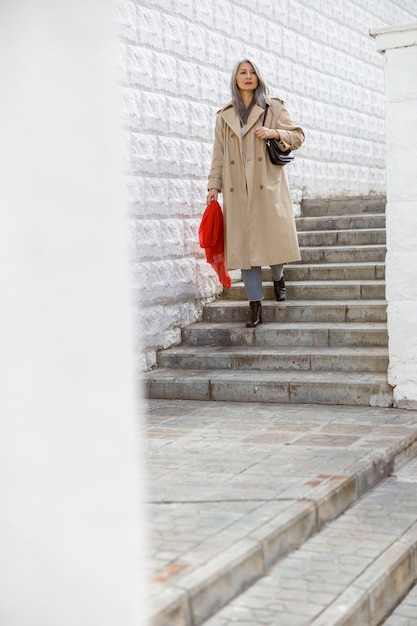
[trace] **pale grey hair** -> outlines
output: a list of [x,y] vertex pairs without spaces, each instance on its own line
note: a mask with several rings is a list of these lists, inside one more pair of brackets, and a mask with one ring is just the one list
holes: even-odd
[[266,102],[266,97],[269,93],[269,89],[257,65],[250,59],[245,58],[236,63],[233,69],[230,83],[233,105],[243,124],[246,120],[250,111],[245,109],[236,81],[237,72],[242,63],[247,62],[251,64],[258,78],[258,85],[254,93],[254,98],[250,110],[255,102],[264,109]]

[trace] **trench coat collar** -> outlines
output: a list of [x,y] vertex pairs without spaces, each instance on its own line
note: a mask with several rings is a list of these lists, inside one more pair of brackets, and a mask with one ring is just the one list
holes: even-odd
[[[239,138],[241,136],[241,132],[240,121],[236,113],[232,102],[230,102],[219,111],[222,117],[229,126],[236,134]],[[256,104],[253,107],[245,126],[244,135],[248,132],[259,119],[261,115],[263,115],[264,110],[260,105]],[[269,105],[269,99],[267,98],[267,102]]]

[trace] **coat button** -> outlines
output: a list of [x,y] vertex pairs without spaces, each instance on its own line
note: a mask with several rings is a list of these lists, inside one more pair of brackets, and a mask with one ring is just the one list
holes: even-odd
[[263,159],[264,158],[260,157],[259,156],[258,161],[262,161]]
[[231,162],[232,165],[236,163],[235,162],[233,159]]
[[260,185],[260,189],[263,190],[264,186],[262,185]]
[[228,190],[231,192],[235,191],[234,190],[234,188],[232,187]]

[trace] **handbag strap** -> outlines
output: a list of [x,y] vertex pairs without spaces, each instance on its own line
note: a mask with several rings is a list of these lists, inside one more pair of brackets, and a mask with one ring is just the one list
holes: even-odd
[[269,106],[270,105],[266,104],[263,116],[262,125],[263,127],[265,124],[265,122],[267,114],[269,107]]

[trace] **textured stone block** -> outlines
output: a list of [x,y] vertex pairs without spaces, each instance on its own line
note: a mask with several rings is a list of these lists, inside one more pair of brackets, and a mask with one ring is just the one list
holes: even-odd
[[181,165],[181,174],[185,176],[197,176],[201,178],[205,175],[205,169],[203,166],[201,158],[201,146],[199,142],[195,142],[182,140],[181,143],[180,159]]
[[132,42],[136,42],[138,35],[136,25],[136,4],[127,0],[120,0],[116,3],[117,11],[117,19],[119,27],[119,36],[123,39]]
[[184,246],[184,252],[185,256],[191,256],[196,257],[204,254],[204,250],[200,248],[199,242],[198,231],[200,224],[200,219],[187,219],[182,221],[182,234]]
[[181,339],[181,330],[179,326],[172,328],[166,328],[163,333],[163,338],[160,346],[162,349],[166,349],[172,346],[180,343]]
[[211,141],[212,137],[212,126],[214,118],[210,107],[208,107],[206,103],[190,102],[188,108],[189,129],[190,137],[202,141]]
[[212,2],[196,2],[195,7],[194,14],[195,22],[204,26],[206,29],[214,27],[217,21],[216,10],[216,5]]
[[175,219],[165,219],[160,221],[160,240],[157,247],[162,246],[164,251],[164,256],[171,258],[182,257],[184,254],[183,220]]
[[153,133],[154,137],[164,132],[166,128],[167,112],[167,100],[165,96],[161,94],[156,94],[149,92],[142,92],[141,96],[140,119],[140,130],[143,132],[148,132]]
[[141,47],[130,45],[126,45],[125,50],[126,76],[128,86],[137,87],[147,89],[153,89],[153,55],[152,51]]
[[139,261],[157,258],[157,259],[161,258],[162,252],[162,228],[160,220],[150,220],[144,219],[136,222],[136,238],[137,260]]
[[138,215],[142,215],[143,213],[144,202],[145,194],[144,196],[145,180],[140,176],[126,176],[125,181],[126,198],[131,212]]
[[158,175],[163,177],[168,176],[179,176],[181,169],[181,162],[180,157],[181,143],[179,139],[172,137],[166,137],[152,136],[150,140],[147,141],[153,141],[155,152],[157,155],[156,163]]
[[157,91],[160,91],[174,95],[178,93],[178,87],[176,66],[177,62],[174,56],[165,54],[155,53],[153,57],[153,65],[154,87]]
[[130,168],[132,173],[152,174],[154,175],[157,173],[158,161],[156,157],[157,153],[157,147],[154,135],[138,133],[132,133],[130,137],[131,150],[130,155],[131,155]]
[[186,218],[190,216],[192,199],[191,187],[192,181],[186,178],[179,178],[177,179],[170,179],[168,186],[168,193],[166,201],[169,208],[169,213],[171,216],[182,217]]
[[161,303],[166,304],[174,299],[175,295],[175,279],[174,262],[169,260],[164,260],[157,263],[155,262],[150,264],[149,271],[146,277],[146,282],[148,289],[152,294],[153,299],[157,303]]
[[173,14],[185,18],[190,21],[194,19],[194,0],[177,0],[173,5],[170,0],[158,0],[158,2],[163,2],[167,5],[166,12],[172,11]]
[[[230,61],[225,59],[223,51],[225,50],[225,45],[226,41],[225,38],[212,31],[206,31],[206,62],[213,68],[217,68],[217,70],[223,70],[226,64],[230,67]],[[207,3],[198,3],[200,5],[212,6]],[[238,55],[236,58],[241,58]]]
[[196,271],[194,259],[182,259],[174,262],[174,267],[175,281],[174,288],[177,299],[183,300],[185,295],[195,297],[195,279]]
[[126,128],[136,131],[139,131],[141,127],[141,103],[140,92],[136,89],[126,88],[122,90],[121,101],[122,111]]
[[148,46],[152,48],[160,48],[161,46],[156,43],[161,41],[161,13],[158,11],[138,4],[136,8],[137,32],[137,39],[136,43],[144,46]]
[[166,104],[166,128],[169,133],[181,136],[181,135],[186,136],[188,132],[189,123],[188,118],[188,105],[186,105],[184,101],[176,97],[168,97]]
[[191,22],[187,22],[184,26],[186,35],[185,38],[187,42],[188,50],[188,58],[200,63],[205,60],[205,31],[202,27]]
[[199,66],[185,61],[178,58],[176,66],[176,94],[188,99],[198,99],[200,95],[201,70]]
[[207,263],[205,259],[198,259],[196,265],[196,297],[201,298],[207,298],[220,291],[221,287],[211,266]]
[[155,314],[151,316],[144,315],[140,315],[139,326],[142,340],[147,344],[149,344],[157,348],[163,344],[163,327],[160,320],[163,319],[164,311],[164,307],[160,305],[154,307]]
[[160,28],[162,27],[161,33],[163,41],[163,49],[165,53],[183,56],[187,54],[187,42],[184,36],[184,23],[182,19],[176,18],[170,13],[165,13],[160,16]]
[[273,3],[271,14],[274,16],[274,21],[279,23],[280,25],[287,26],[289,22],[289,14],[290,10],[288,4],[285,0],[278,0]]
[[146,215],[149,217],[162,219],[167,214],[171,213],[169,204],[170,200],[170,181],[165,178],[144,177],[143,180],[143,186],[138,186],[137,192],[143,194],[140,203],[145,205],[146,209]]

